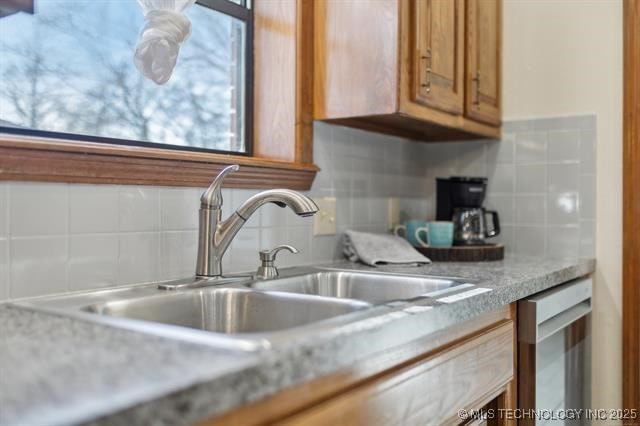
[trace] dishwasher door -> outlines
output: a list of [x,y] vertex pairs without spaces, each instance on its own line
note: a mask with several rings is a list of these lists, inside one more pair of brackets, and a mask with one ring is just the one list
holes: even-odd
[[528,425],[584,425],[591,424],[584,413],[578,414],[577,410],[590,408],[591,394],[591,309],[592,281],[589,277],[567,283],[518,302],[519,377],[518,382],[519,408],[523,409],[519,424]]

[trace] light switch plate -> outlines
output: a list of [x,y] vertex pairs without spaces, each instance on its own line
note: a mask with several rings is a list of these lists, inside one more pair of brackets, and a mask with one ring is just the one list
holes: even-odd
[[326,235],[336,235],[336,199],[333,197],[326,197],[322,198],[313,198],[319,210],[314,216],[313,231],[313,236]]
[[388,230],[393,230],[399,222],[399,218],[400,214],[399,209],[399,198],[388,198],[388,212],[387,216],[388,220],[387,227]]

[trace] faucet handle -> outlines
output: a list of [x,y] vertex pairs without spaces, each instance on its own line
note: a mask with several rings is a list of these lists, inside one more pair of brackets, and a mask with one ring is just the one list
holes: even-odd
[[294,247],[290,245],[280,245],[271,250],[261,250],[259,253],[261,264],[256,273],[256,277],[264,279],[273,278],[278,276],[278,271],[274,263],[276,257],[279,251],[283,250],[287,250],[293,254],[299,253],[299,250]]
[[224,168],[216,177],[205,192],[201,195],[201,208],[210,209],[216,209],[221,207],[223,203],[222,194],[221,190],[223,181],[226,176],[231,173],[239,170],[239,165],[231,165]]

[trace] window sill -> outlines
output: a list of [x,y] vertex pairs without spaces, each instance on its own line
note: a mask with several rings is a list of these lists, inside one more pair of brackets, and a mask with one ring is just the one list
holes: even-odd
[[57,139],[0,134],[0,180],[111,184],[123,184],[198,187],[208,186],[211,181],[224,166],[231,164],[241,165],[240,170],[225,179],[225,186],[236,188],[272,188],[276,187],[301,190],[309,190],[319,167],[312,164],[294,163],[244,156],[181,151],[153,148],[73,141]]

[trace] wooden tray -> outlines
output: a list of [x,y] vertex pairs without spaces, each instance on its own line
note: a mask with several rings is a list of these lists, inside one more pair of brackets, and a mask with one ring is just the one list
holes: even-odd
[[502,260],[504,257],[504,244],[488,244],[480,246],[463,246],[441,247],[414,247],[421,253],[430,259],[435,262],[467,262],[490,261]]

